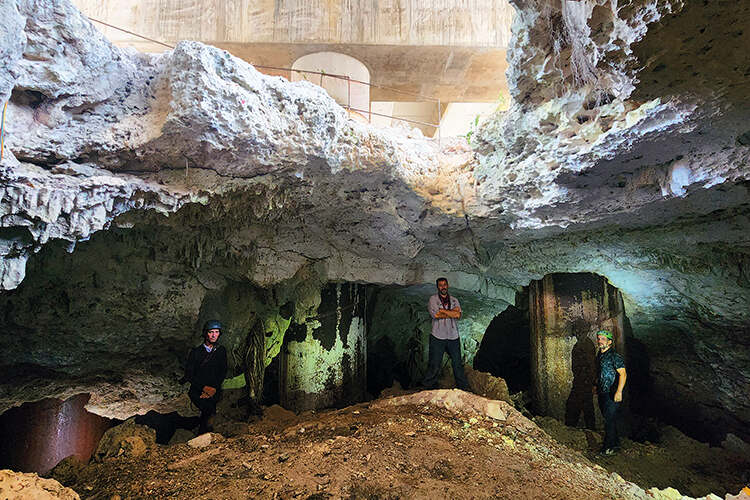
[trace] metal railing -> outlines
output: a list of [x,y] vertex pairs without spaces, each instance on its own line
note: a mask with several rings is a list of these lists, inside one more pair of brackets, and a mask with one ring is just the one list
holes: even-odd
[[[371,83],[351,78],[350,76],[324,72],[255,64],[250,62],[255,68],[279,72],[288,72],[290,82],[294,73],[318,75],[320,80],[319,86],[325,89],[323,82],[324,77],[342,80],[347,82],[347,103],[338,103],[350,113],[366,114],[368,123],[372,123],[372,116],[376,116],[388,118],[433,128],[439,143],[441,140],[440,121],[442,113],[442,108],[440,99],[417,93]],[[351,97],[351,84],[367,86],[371,88],[377,88],[389,92],[412,96],[424,101],[436,102],[438,123],[425,122],[372,111],[372,101],[368,99],[368,110],[359,109],[352,106]],[[113,25],[97,19],[88,18],[92,21],[128,34],[174,50],[175,46],[139,34]],[[272,76],[284,76],[278,74]]]

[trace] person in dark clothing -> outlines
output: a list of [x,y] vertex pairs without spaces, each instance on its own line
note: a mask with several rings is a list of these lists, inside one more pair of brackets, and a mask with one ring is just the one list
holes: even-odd
[[599,352],[597,356],[597,374],[596,389],[599,407],[604,419],[605,429],[605,434],[602,453],[606,455],[613,455],[619,447],[619,439],[617,431],[617,419],[623,396],[623,391],[627,376],[623,357],[613,349],[613,334],[606,330],[602,330],[597,333],[597,341]]
[[190,382],[190,387],[188,393],[189,398],[201,412],[200,419],[199,434],[212,431],[212,421],[216,411],[216,407],[221,395],[221,386],[227,371],[227,356],[225,347],[216,344],[223,328],[218,321],[212,320],[205,323],[203,329],[204,342],[190,351],[186,365],[183,382]]

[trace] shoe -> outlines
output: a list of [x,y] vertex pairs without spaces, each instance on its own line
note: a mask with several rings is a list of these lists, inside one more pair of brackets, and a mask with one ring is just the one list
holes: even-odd
[[605,456],[611,456],[616,454],[616,450],[613,448],[609,448],[602,450],[601,454]]

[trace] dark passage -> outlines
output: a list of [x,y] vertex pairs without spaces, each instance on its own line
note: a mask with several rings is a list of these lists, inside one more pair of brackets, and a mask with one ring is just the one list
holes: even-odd
[[190,417],[184,417],[176,412],[172,412],[164,414],[152,410],[143,415],[139,415],[135,417],[135,422],[141,425],[145,425],[155,430],[156,434],[156,442],[159,444],[168,444],[171,439],[174,435],[177,429],[194,430],[199,424],[200,418],[196,416]]
[[505,379],[511,393],[528,390],[530,386],[530,336],[528,311],[512,305],[493,319],[486,331],[474,360],[474,368],[479,371],[488,372],[493,375]]

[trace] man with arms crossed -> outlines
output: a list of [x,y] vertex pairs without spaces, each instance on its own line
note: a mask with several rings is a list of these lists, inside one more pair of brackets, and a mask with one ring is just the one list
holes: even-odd
[[429,389],[436,388],[444,353],[447,351],[451,359],[454,377],[458,388],[464,390],[471,390],[465,374],[461,354],[461,349],[457,324],[462,314],[460,305],[457,299],[449,295],[448,290],[449,285],[446,278],[442,277],[436,280],[438,293],[430,297],[428,304],[428,310],[432,320],[432,331],[429,341],[429,358],[427,371],[423,384]]

